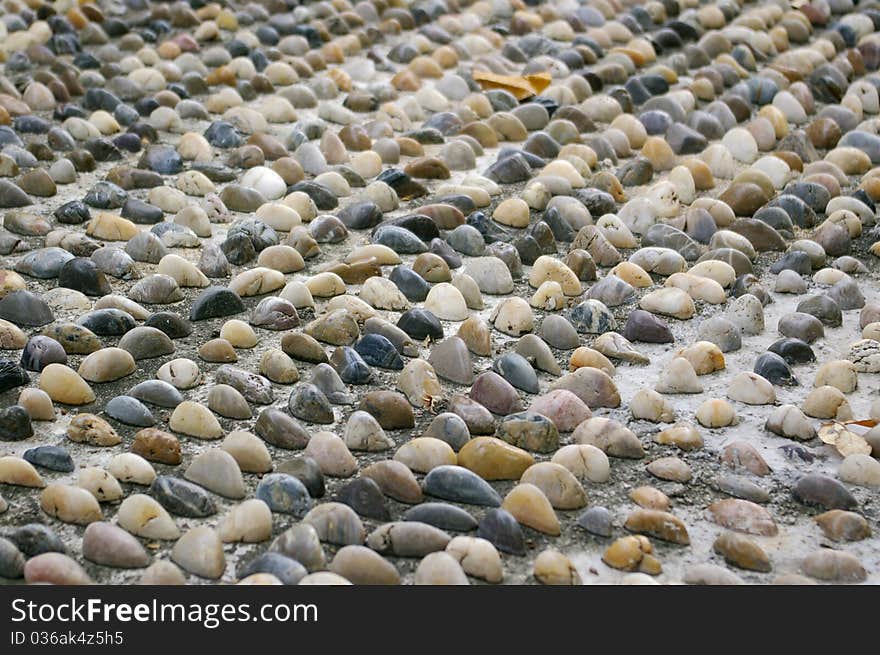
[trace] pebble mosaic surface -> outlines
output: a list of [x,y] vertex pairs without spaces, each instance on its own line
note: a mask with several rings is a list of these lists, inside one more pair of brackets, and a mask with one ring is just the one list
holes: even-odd
[[835,0],[749,2],[682,0],[332,0],[322,1],[0,0],[0,582],[74,584],[807,584],[880,583],[880,298],[876,202],[880,197],[880,2]]

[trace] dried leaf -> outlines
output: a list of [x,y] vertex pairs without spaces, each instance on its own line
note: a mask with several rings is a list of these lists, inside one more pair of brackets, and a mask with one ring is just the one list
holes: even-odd
[[545,72],[521,76],[510,76],[481,71],[473,71],[473,78],[484,90],[495,89],[503,89],[508,91],[520,101],[539,94],[550,85],[552,78],[550,74]]
[[878,425],[878,421],[874,419],[865,419],[861,420],[856,420],[846,421],[844,425],[857,425],[869,428],[872,428]]
[[841,433],[848,432],[844,424],[837,422],[825,423],[819,428],[818,433],[819,438],[825,443],[831,445],[835,445]]
[[845,431],[838,436],[835,446],[841,456],[846,457],[852,454],[871,454],[872,448],[865,439],[849,431]]
[[860,436],[864,435],[877,425],[878,422],[872,419],[866,419],[868,420],[848,421],[844,423],[850,431]]
[[834,446],[843,457],[857,453],[866,454],[870,454],[872,449],[865,439],[847,428],[847,425],[859,425],[861,428],[861,422],[852,421],[847,423],[833,422],[822,425],[818,432],[820,439],[825,443]]

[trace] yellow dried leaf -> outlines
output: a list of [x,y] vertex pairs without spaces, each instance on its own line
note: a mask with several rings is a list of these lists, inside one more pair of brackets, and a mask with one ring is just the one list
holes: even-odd
[[521,76],[510,76],[481,71],[473,71],[473,78],[484,90],[495,89],[505,89],[520,101],[539,94],[550,85],[552,78],[550,74],[545,72]]
[[819,438],[825,443],[831,445],[835,445],[841,433],[848,432],[844,424],[837,422],[833,422],[824,424],[819,428],[818,433]]
[[845,431],[838,436],[835,446],[841,456],[846,457],[852,454],[864,454],[868,455],[872,452],[872,448],[865,439],[849,431]]

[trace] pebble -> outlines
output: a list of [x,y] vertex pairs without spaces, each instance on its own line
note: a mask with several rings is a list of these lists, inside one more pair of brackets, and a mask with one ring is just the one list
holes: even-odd
[[150,486],[150,493],[168,511],[179,516],[194,518],[210,516],[216,513],[216,505],[212,497],[201,487],[180,478],[162,475],[157,477]]
[[308,571],[316,571],[325,568],[325,554],[321,545],[318,533],[315,527],[308,523],[302,523],[287,529],[272,542],[269,552],[280,554],[297,562]]
[[858,503],[849,490],[837,480],[821,474],[809,473],[798,479],[792,487],[792,493],[795,499],[804,504],[821,507],[827,510],[838,509],[846,510],[856,508]]
[[22,456],[24,460],[36,466],[59,472],[72,472],[74,469],[74,463],[70,454],[66,449],[56,446],[39,446],[25,451]]
[[122,529],[105,522],[97,522],[89,525],[86,529],[83,536],[82,550],[84,558],[97,564],[118,568],[144,568],[150,564],[151,558],[138,540]]
[[286,514],[292,514],[298,517],[302,517],[308,512],[312,504],[308,491],[300,480],[290,475],[282,473],[271,473],[262,479],[256,490],[256,498],[264,502],[271,511]]
[[342,439],[333,433],[327,432],[318,432],[313,434],[306,447],[304,454],[314,459],[324,474],[334,477],[349,477],[357,471],[358,467],[357,461],[350,452]]
[[155,471],[151,465],[145,459],[138,455],[133,453],[124,453],[114,457],[110,462],[107,468],[109,473],[119,481],[147,486],[151,484],[157,476]]
[[47,486],[40,495],[40,507],[48,515],[66,523],[71,523],[79,525],[86,525],[102,519],[102,512],[95,497],[87,491],[78,487],[54,483]]
[[215,530],[205,526],[200,526],[191,529],[182,535],[175,544],[171,556],[173,561],[183,569],[197,576],[209,579],[216,579],[221,577],[226,567],[226,561],[221,540]]
[[216,439],[223,436],[223,430],[218,421],[204,405],[191,401],[184,401],[176,407],[169,420],[169,427],[174,431],[186,435],[202,439]]
[[[429,554],[444,550],[451,539],[445,532],[427,524],[409,521],[385,523],[367,536],[366,542],[369,547],[381,554],[392,554],[398,557],[423,557]],[[458,564],[454,559],[450,557],[451,562]]]
[[494,508],[488,510],[478,525],[477,536],[490,542],[500,551],[516,555],[525,555],[525,539],[517,519],[509,512],[501,508]]
[[819,580],[832,582],[855,583],[864,581],[867,577],[866,571],[858,558],[850,553],[834,550],[825,549],[806,555],[801,564],[801,569],[806,575]]
[[348,580],[353,584],[368,585],[395,585],[400,584],[400,575],[395,566],[371,549],[361,545],[349,545],[342,548],[338,551],[330,564],[330,570]]
[[861,453],[854,453],[846,456],[838,469],[838,476],[842,481],[853,485],[870,488],[880,486],[880,463],[869,455]]
[[31,558],[24,564],[24,580],[29,584],[84,585],[93,584],[92,580],[82,567],[72,558],[62,553],[52,552],[37,555]]
[[607,548],[602,557],[604,563],[613,568],[626,571],[638,571],[650,575],[658,575],[662,569],[661,564],[654,554],[653,546],[647,538],[641,535],[635,536],[626,536],[618,539]]
[[815,520],[825,536],[835,541],[859,541],[870,537],[872,532],[866,520],[857,513],[837,509],[833,509],[816,516]]
[[433,468],[424,479],[424,492],[429,495],[446,500],[463,503],[496,507],[501,505],[501,499],[497,492],[481,478],[467,469],[460,466],[450,465],[445,465]]
[[4,456],[0,458],[0,480],[5,484],[36,488],[44,488],[45,484],[42,478],[33,466],[28,462],[21,458],[13,456]]
[[687,545],[691,542],[688,532],[683,522],[672,514],[658,510],[644,509],[638,509],[629,514],[625,522],[624,527],[631,532],[644,533],[649,536],[665,541],[681,545]]
[[[237,582],[260,583],[504,581],[581,582],[572,562],[610,550],[587,542],[574,551],[527,543],[517,519],[554,531],[551,514],[597,503],[578,525],[608,539],[620,508],[605,497],[619,482],[609,460],[651,456],[651,463],[628,472],[625,495],[643,505],[626,523],[640,532],[616,547],[639,561],[621,583],[643,583],[663,568],[650,544],[672,515],[690,516],[694,500],[682,491],[718,491],[725,500],[765,504],[780,491],[750,481],[780,476],[799,502],[847,514],[827,529],[868,540],[846,485],[876,487],[876,434],[838,445],[843,458],[823,462],[813,445],[819,423],[875,416],[863,401],[877,369],[878,320],[865,276],[873,254],[877,148],[871,17],[854,14],[849,2],[745,11],[710,5],[687,11],[652,4],[623,10],[550,2],[537,9],[517,6],[298,8],[290,20],[259,10],[159,8],[146,27],[84,7],[55,18],[32,10],[9,14],[7,68],[27,82],[0,98],[0,204],[7,208],[0,245],[8,270],[0,271],[0,389],[12,392],[0,415],[0,438],[21,441],[26,458],[0,459],[1,480],[44,488],[31,463],[77,470],[80,487],[102,504],[102,520],[139,535],[138,510],[155,513],[162,540],[180,537],[171,518],[122,486],[149,483],[187,460],[179,475],[223,496],[223,519],[187,518],[185,529],[217,529],[216,539],[257,543],[272,536],[271,509],[249,495],[251,474],[293,476],[314,499],[325,494],[324,474],[350,477],[326,488],[379,521],[481,531],[406,567],[364,546],[364,523],[342,502],[303,507],[318,530],[301,553],[309,567],[281,554],[228,551]],[[721,561],[765,573],[776,551],[734,532],[690,535],[711,562],[682,565],[678,552],[662,550],[663,566],[687,583],[742,583]],[[458,68],[468,58],[497,75],[548,73],[551,85],[526,101]],[[87,566],[97,581],[185,582],[181,569],[162,559],[141,575]],[[807,506],[786,519],[805,541],[792,550],[797,562],[813,556],[824,533]],[[33,569],[34,581],[88,580],[72,559]],[[776,446],[740,432],[759,408],[767,439],[783,438]],[[848,561],[817,564],[830,581],[859,568]],[[460,504],[499,507],[505,491],[517,510],[468,513]],[[7,517],[35,498],[27,488],[13,494]],[[528,556],[503,571],[500,547]],[[348,544],[332,560],[319,544],[326,538]],[[190,437],[222,440],[220,449],[196,447]],[[279,386],[289,386],[287,407],[274,406]],[[445,499],[420,513],[423,494]],[[706,476],[707,453],[725,470]],[[311,456],[285,459],[281,450],[304,450]],[[48,69],[70,54],[70,70]],[[776,580],[810,581],[787,570]],[[45,214],[35,201],[58,198]],[[559,514],[561,538],[572,528]]]
[[323,541],[343,546],[347,545],[364,543],[365,535],[365,530],[360,520],[352,509],[346,505],[334,502],[320,504],[310,511],[303,519],[304,524],[314,527],[317,536]]
[[203,451],[194,458],[184,473],[185,478],[217,494],[228,498],[237,499],[243,498],[245,494],[244,482],[237,461],[223,449],[216,448]]

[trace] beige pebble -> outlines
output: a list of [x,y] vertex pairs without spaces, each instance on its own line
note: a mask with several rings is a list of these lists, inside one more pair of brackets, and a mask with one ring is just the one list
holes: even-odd
[[98,467],[87,467],[80,470],[77,474],[76,485],[92,494],[98,502],[112,502],[120,500],[123,496],[123,491],[119,482],[110,472]]
[[169,426],[173,431],[202,439],[216,439],[223,436],[223,431],[218,421],[208,408],[199,403],[191,401],[184,401],[176,407],[169,420]]
[[20,457],[10,456],[4,456],[0,458],[0,483],[11,485],[36,488],[43,488],[45,484],[42,478],[35,468],[28,462]]
[[66,523],[72,523],[80,525],[85,525],[102,519],[102,513],[96,498],[86,490],[75,486],[54,483],[47,486],[40,495],[40,508],[49,515]]
[[133,484],[148,486],[154,481],[157,475],[152,465],[142,457],[134,453],[125,453],[114,456],[108,464],[108,472],[120,481]]

